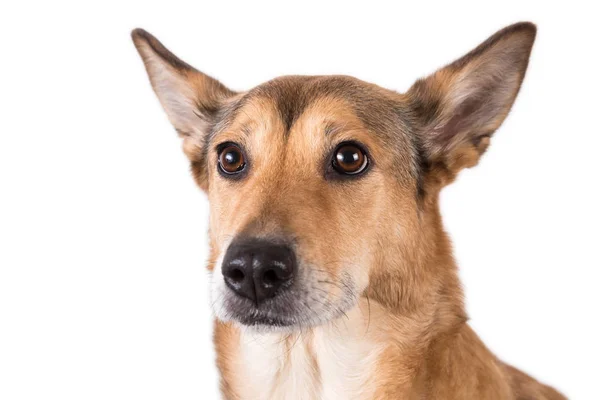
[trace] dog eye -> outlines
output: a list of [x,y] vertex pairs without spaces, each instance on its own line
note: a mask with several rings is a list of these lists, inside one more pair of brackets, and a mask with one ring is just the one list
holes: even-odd
[[240,172],[244,169],[246,165],[245,158],[241,149],[237,145],[233,144],[227,144],[219,151],[218,161],[219,167],[222,172],[226,174],[235,174]]
[[335,150],[333,159],[332,161],[334,169],[339,173],[349,175],[355,175],[364,171],[368,164],[368,158],[363,149],[354,143],[343,143]]

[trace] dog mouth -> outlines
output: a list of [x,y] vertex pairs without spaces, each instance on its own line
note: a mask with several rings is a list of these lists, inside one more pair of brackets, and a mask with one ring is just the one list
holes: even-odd
[[301,295],[291,292],[280,293],[273,298],[259,304],[239,296],[234,293],[226,293],[223,308],[225,312],[219,316],[226,320],[233,320],[245,326],[256,327],[288,328],[296,326],[299,327],[318,324],[318,315],[313,315],[310,309],[311,304],[320,302],[323,303],[323,300]]
[[234,320],[246,326],[290,327],[296,324],[294,316],[298,311],[296,306],[286,296],[282,294],[258,305],[252,301],[241,297],[233,293],[227,293],[223,307],[225,310],[225,315],[220,315],[226,319]]
[[357,295],[351,280],[349,276],[334,286],[328,280],[310,279],[303,282],[298,282],[291,287],[281,291],[274,296],[259,303],[238,295],[225,285],[213,286],[213,309],[216,317],[222,321],[234,321],[244,326],[256,328],[266,328],[272,330],[293,330],[322,325],[340,317],[357,303]]

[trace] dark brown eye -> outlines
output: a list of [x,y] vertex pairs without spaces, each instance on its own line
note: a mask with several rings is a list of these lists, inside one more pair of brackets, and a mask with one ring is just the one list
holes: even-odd
[[350,143],[346,144],[343,144],[336,149],[333,160],[333,166],[336,171],[342,174],[352,175],[362,173],[366,168],[368,163],[368,159],[364,151],[357,145]]
[[228,144],[219,152],[219,156],[218,160],[220,169],[226,174],[235,174],[241,172],[244,168],[246,164],[244,156],[241,150],[237,145],[233,144]]

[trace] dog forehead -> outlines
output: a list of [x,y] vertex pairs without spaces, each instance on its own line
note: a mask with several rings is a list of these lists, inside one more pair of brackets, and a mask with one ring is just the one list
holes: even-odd
[[324,98],[343,100],[348,104],[352,104],[353,98],[358,94],[356,85],[349,78],[341,77],[324,77],[290,76],[275,79],[257,87],[249,92],[248,98],[265,100],[271,104],[281,120],[286,134],[288,134],[295,123],[311,105]]
[[258,86],[243,94],[224,110],[221,121],[216,126],[216,131],[224,130],[240,119],[252,119],[275,118],[280,122],[284,134],[288,136],[294,125],[307,111],[316,112],[319,106],[330,105],[321,111],[332,111],[335,107],[339,114],[351,115],[361,122],[364,127],[373,133],[387,140],[396,137],[406,125],[405,111],[398,94],[348,76],[284,76],[272,80]]

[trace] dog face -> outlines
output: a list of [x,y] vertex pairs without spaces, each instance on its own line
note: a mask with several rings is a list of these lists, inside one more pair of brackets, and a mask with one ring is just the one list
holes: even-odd
[[[397,207],[386,204],[392,190],[400,203],[408,202],[406,211],[416,215],[416,165],[407,135],[402,131],[402,119],[394,110],[394,101],[388,92],[351,78],[341,77],[285,77],[267,83],[245,94],[231,105],[208,139],[208,164],[216,167],[208,170],[213,268],[213,298],[218,316],[224,319],[231,317],[248,324],[261,324],[305,326],[324,322],[337,317],[355,303],[356,298],[368,285],[369,266],[375,264],[381,242],[398,227],[381,225],[382,220],[402,221],[402,215],[396,215]],[[370,117],[360,118],[362,105],[355,102],[357,98],[370,100],[376,108],[364,110]]]
[[[416,84],[404,95],[346,76],[294,76],[277,78],[246,92],[236,93],[175,57],[152,36],[141,30],[133,31],[133,39],[144,61],[155,92],[182,139],[197,184],[207,193],[211,207],[210,230],[212,293],[215,315],[223,321],[233,320],[245,325],[276,328],[299,329],[332,321],[354,306],[360,296],[371,296],[382,302],[398,306],[422,299],[431,283],[443,281],[443,272],[416,268],[434,250],[440,230],[437,194],[463,168],[475,165],[489,143],[490,137],[506,117],[522,82],[535,34],[535,26],[525,23],[503,29],[464,57]],[[402,286],[400,292],[389,290],[390,281]]]

